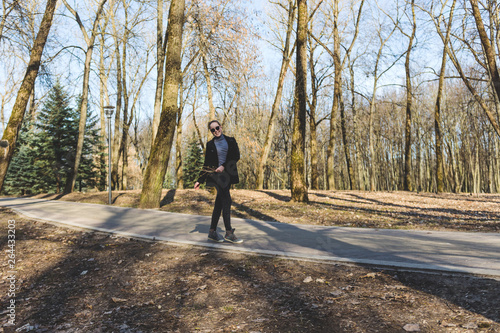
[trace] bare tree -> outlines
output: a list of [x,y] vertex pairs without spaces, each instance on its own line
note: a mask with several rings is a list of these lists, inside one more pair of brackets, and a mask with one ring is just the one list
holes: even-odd
[[0,142],[0,192],[2,189],[6,173],[14,152],[19,130],[21,126],[27,105],[37,77],[43,52],[51,27],[57,0],[48,0],[38,33],[30,56],[30,60],[24,78],[22,82],[13,107],[9,121]]
[[8,24],[8,21],[11,14],[15,9],[19,7],[19,1],[17,0],[11,0],[10,2],[6,0],[2,0],[2,7],[3,11],[0,22],[0,43],[4,37],[4,30]]
[[[369,121],[368,125],[369,131],[369,149],[370,161],[369,167],[370,187],[370,191],[376,191],[377,168],[376,165],[375,142],[375,133],[374,118],[376,113],[377,97],[377,91],[379,87],[379,81],[383,75],[389,71],[399,59],[397,59],[384,70],[380,72],[380,67],[384,48],[398,27],[399,23],[399,19],[392,20],[393,26],[389,33],[384,38],[382,23],[377,28],[377,37],[379,41],[379,45],[373,70],[373,85],[372,94],[369,103]],[[384,14],[389,17],[392,18],[392,15]]]
[[[333,0],[332,27],[333,25],[333,51],[329,49],[327,45],[318,38],[312,35],[313,39],[321,45],[328,53],[332,58],[334,65],[334,85],[333,100],[330,121],[330,133],[327,154],[327,181],[328,189],[335,189],[334,170],[334,154],[336,138],[336,130],[337,114],[340,108],[344,107],[342,96],[342,72],[348,58],[351,53],[359,33],[359,26],[364,3],[364,0],[361,0],[355,16],[354,31],[349,47],[345,47],[345,52],[343,60],[341,57],[341,37],[338,26],[339,20],[339,0]],[[349,183],[351,186],[354,179],[352,167],[350,161],[350,153],[345,139],[344,142],[344,152],[346,155],[346,161],[348,165],[348,171]],[[344,125],[343,132],[343,139],[346,138],[345,120],[342,121]],[[340,117],[344,118],[344,111],[342,108]]]
[[167,46],[165,70],[165,79],[163,93],[162,111],[157,134],[151,152],[144,178],[140,201],[140,208],[155,208],[159,207],[161,197],[161,193],[170,155],[178,110],[178,97],[179,87],[181,80],[181,59],[185,4],[185,0],[172,0],[170,5],[169,20],[167,31]]
[[409,41],[406,53],[405,65],[406,83],[406,109],[405,132],[404,177],[404,190],[409,191],[413,190],[411,175],[411,147],[412,143],[411,140],[412,118],[413,97],[413,93],[411,79],[410,66],[411,52],[415,38],[416,32],[416,21],[414,0],[411,0],[411,8],[412,30],[410,36],[401,29],[400,30],[406,37],[407,35]]
[[[442,147],[443,146],[443,142],[441,126],[441,108],[444,86],[444,82],[449,42],[450,38],[453,16],[456,0],[453,0],[450,11],[448,22],[446,25],[446,36],[444,42],[443,51],[437,96],[434,110],[435,134],[436,156],[436,189],[438,193],[444,192],[444,170],[443,163],[444,159]],[[442,6],[441,12],[437,19],[442,20],[442,12],[445,6]],[[439,24],[437,24],[435,28],[439,29]]]
[[293,132],[292,139],[291,166],[291,196],[293,201],[300,202],[308,202],[308,193],[305,181],[305,146],[306,126],[307,104],[307,9],[307,0],[298,0],[297,41],[296,79],[295,92]]
[[[474,19],[475,21],[486,61],[485,68],[489,75],[490,84],[496,94],[498,99],[500,99],[500,75],[498,71],[497,60],[498,55],[495,51],[495,49],[487,34],[479,8],[477,0],[470,0]],[[498,123],[490,109],[482,107],[497,134],[500,138],[500,127]]]
[[94,46],[95,40],[98,33],[98,25],[101,13],[102,13],[104,5],[107,0],[100,0],[96,13],[90,37],[89,36],[84,26],[78,13],[70,6],[66,0],[62,0],[65,5],[74,16],[81,30],[87,46],[85,54],[84,73],[83,79],[82,98],[80,109],[79,131],[74,163],[73,168],[67,179],[64,192],[69,193],[73,192],[77,176],[81,158],[84,140],[87,117],[89,86],[90,68]]
[[275,98],[271,109],[271,113],[268,124],[266,137],[260,158],[259,163],[257,179],[257,189],[263,189],[264,185],[264,178],[265,168],[271,147],[275,130],[275,119],[282,97],[284,83],[286,75],[295,46],[290,50],[293,28],[293,24],[295,20],[296,6],[296,0],[289,0],[287,10],[288,14],[286,35],[285,40],[284,47],[282,51],[282,61]]

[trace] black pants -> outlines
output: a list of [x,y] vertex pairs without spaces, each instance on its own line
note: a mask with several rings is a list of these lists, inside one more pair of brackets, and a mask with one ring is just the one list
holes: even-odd
[[217,227],[221,213],[222,212],[223,219],[226,231],[232,230],[231,226],[230,215],[231,206],[232,202],[230,194],[230,184],[223,186],[218,184],[215,186],[217,190],[217,194],[213,211],[210,229],[215,230]]

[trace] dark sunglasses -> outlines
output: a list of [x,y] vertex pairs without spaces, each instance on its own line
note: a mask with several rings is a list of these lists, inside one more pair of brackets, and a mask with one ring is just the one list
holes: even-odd
[[220,126],[216,126],[215,128],[211,128],[210,130],[213,134],[215,131],[219,131],[220,130]]

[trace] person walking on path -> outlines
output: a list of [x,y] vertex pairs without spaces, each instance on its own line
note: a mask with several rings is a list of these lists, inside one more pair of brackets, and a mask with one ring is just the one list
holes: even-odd
[[[208,236],[208,239],[217,242],[222,242],[225,240],[234,243],[240,243],[243,241],[236,237],[234,233],[235,229],[231,227],[230,213],[232,201],[230,194],[230,185],[239,183],[239,177],[237,167],[237,163],[240,158],[240,152],[236,140],[232,137],[223,135],[222,128],[218,120],[213,120],[208,123],[208,127],[214,138],[207,143],[206,147],[204,164],[198,179],[194,185],[194,189],[198,191],[200,184],[206,182],[207,186],[213,186],[217,189],[217,194],[212,215],[211,224]],[[217,226],[222,212],[226,233],[223,239],[217,232]]]

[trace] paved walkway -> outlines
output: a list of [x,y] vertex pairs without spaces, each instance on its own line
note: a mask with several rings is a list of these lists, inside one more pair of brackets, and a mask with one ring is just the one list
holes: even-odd
[[69,225],[130,236],[237,251],[330,261],[366,264],[415,270],[427,270],[500,276],[500,233],[477,233],[421,231],[313,226],[232,218],[232,224],[237,230],[237,235],[245,241],[241,244],[214,243],[207,240],[207,232],[210,222],[210,217],[139,209],[36,199],[18,198],[0,198],[0,206],[8,207],[28,217],[61,223]]

